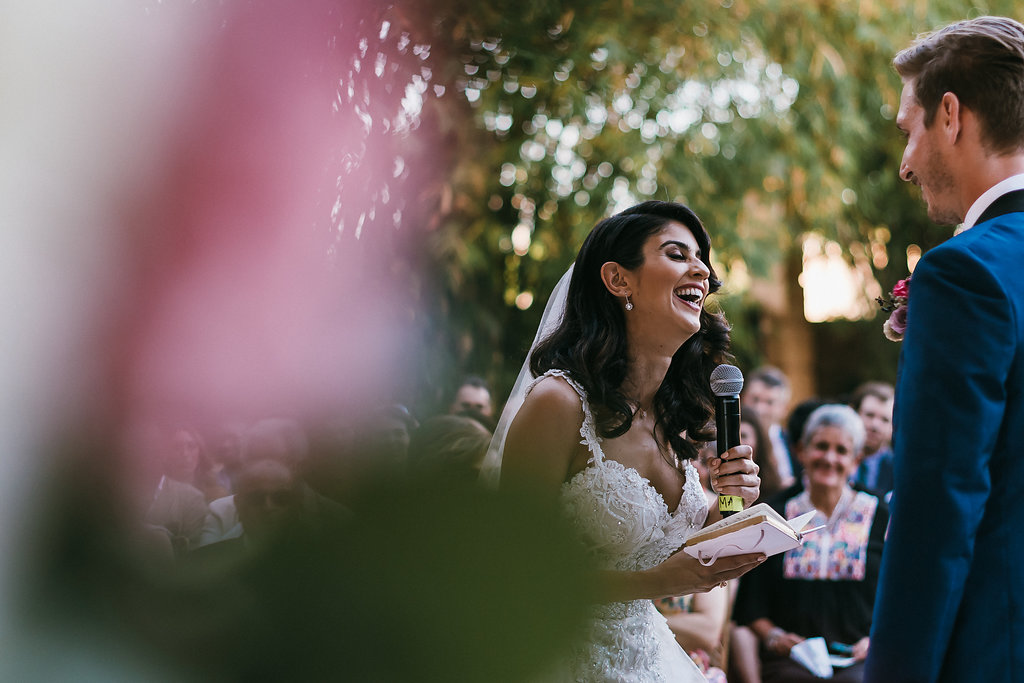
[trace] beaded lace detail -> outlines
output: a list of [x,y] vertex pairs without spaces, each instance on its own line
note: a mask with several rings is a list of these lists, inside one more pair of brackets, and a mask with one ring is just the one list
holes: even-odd
[[[580,434],[591,455],[587,466],[562,485],[561,502],[568,519],[580,535],[600,569],[635,571],[648,569],[661,563],[680,547],[689,535],[701,528],[707,516],[706,500],[696,470],[690,462],[686,462],[683,492],[677,510],[670,512],[662,495],[635,469],[605,458],[591,409],[583,388],[563,371],[553,370],[534,381],[530,389],[545,376],[557,376],[566,381],[580,396],[584,415]],[[676,642],[664,619],[649,599],[595,606],[585,641],[575,651],[561,680],[586,681],[625,681],[639,683],[658,681],[705,681],[703,676]]]

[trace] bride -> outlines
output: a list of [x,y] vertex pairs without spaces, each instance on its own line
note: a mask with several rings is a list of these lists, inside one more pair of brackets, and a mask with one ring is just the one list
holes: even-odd
[[[582,538],[599,571],[604,603],[596,607],[585,638],[566,660],[559,681],[704,681],[703,677],[678,644],[650,599],[705,591],[745,573],[765,559],[760,553],[723,558],[707,568],[678,549],[691,533],[719,517],[716,509],[710,514],[692,460],[700,443],[713,439],[713,400],[708,379],[713,368],[727,359],[728,327],[723,317],[703,309],[706,297],[721,287],[710,264],[710,240],[698,217],[683,205],[652,200],[601,221],[586,238],[573,267],[553,293],[526,366],[501,418],[483,473],[500,474],[501,488],[524,488],[557,500]],[[737,446],[711,463],[712,480],[718,492],[741,496],[747,506],[758,497],[759,479],[748,446]]]

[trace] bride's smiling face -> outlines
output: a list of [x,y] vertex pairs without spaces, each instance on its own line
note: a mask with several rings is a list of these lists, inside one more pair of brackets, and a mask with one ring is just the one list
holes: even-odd
[[671,220],[659,231],[645,240],[643,250],[644,262],[631,272],[631,298],[633,309],[627,312],[627,318],[637,330],[646,330],[653,334],[672,336],[665,342],[679,346],[700,330],[700,316],[709,287],[709,269],[701,259],[703,255],[693,234],[686,226]]

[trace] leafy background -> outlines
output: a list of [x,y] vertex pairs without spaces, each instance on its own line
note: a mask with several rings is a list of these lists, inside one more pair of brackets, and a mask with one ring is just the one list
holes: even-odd
[[[750,1],[671,3],[624,0],[597,2],[534,0],[481,4],[455,0],[396,2],[367,11],[360,24],[372,39],[360,60],[385,59],[380,75],[349,73],[354,81],[377,85],[366,101],[400,119],[411,105],[400,84],[413,83],[415,120],[403,130],[391,125],[375,143],[375,164],[401,157],[404,219],[363,233],[395,240],[396,276],[407,278],[410,330],[420,351],[419,372],[395,392],[423,412],[438,410],[455,379],[470,372],[490,380],[498,397],[506,393],[525,354],[548,294],[594,223],[615,209],[650,198],[685,201],[703,218],[713,237],[714,257],[727,284],[718,300],[732,322],[735,356],[744,370],[765,362],[779,365],[792,377],[796,399],[815,394],[838,397],[866,379],[894,380],[899,346],[884,340],[871,300],[909,273],[908,248],[919,253],[946,239],[951,230],[928,221],[918,193],[896,175],[903,144],[893,125],[901,86],[890,59],[916,35],[954,20],[990,13],[1022,17],[1014,2]],[[843,258],[864,276],[865,319],[812,323],[804,320],[800,283],[804,244],[810,235],[840,245]],[[345,235],[334,222],[338,248],[355,248]]]

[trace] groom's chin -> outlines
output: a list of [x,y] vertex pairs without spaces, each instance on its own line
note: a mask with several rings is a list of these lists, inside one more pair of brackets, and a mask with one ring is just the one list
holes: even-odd
[[927,205],[927,214],[930,220],[939,225],[957,225],[963,222],[963,214],[949,207],[942,206],[926,201]]

